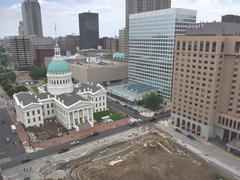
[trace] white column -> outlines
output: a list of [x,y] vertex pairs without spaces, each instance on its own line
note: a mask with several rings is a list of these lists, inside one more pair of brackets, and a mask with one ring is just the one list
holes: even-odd
[[[92,128],[94,125],[93,112],[93,108],[88,108],[88,119],[91,126]],[[91,119],[90,121],[90,117],[91,115]]]
[[74,111],[72,111],[73,117],[73,126],[75,127],[76,126],[75,119],[75,115]]
[[81,124],[80,119],[80,110],[77,111],[78,119],[78,123]]
[[83,119],[83,123],[85,123],[85,109],[82,110]]
[[71,122],[70,117],[70,113],[67,113],[67,129],[71,129]]
[[94,113],[93,108],[90,108],[90,114],[91,112],[90,116],[91,114],[92,123],[94,123],[94,120],[93,111]]

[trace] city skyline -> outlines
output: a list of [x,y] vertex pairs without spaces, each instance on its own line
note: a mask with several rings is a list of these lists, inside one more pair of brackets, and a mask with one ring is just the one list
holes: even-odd
[[[38,0],[41,5],[42,14],[43,30],[45,36],[55,36],[54,29],[54,24],[57,23],[57,36],[63,36],[71,34],[79,35],[78,22],[78,13],[90,11],[95,13],[99,13],[99,25],[100,37],[107,36],[112,36],[118,35],[118,30],[125,26],[125,0],[120,1],[118,0],[87,0],[89,1],[81,0]],[[197,10],[198,13],[197,18],[197,22],[201,21],[208,22],[216,20],[216,21],[220,21],[221,15],[228,14],[234,14],[239,15],[238,8],[240,3],[235,0],[225,0],[227,1],[219,0],[212,1],[210,0],[172,0],[172,7],[191,9]],[[0,11],[1,15],[0,20],[2,25],[0,28],[0,37],[8,36],[13,35],[17,35],[17,31],[18,23],[22,18],[21,13],[21,4],[24,0],[15,0],[5,1],[1,2]],[[207,11],[211,8],[211,12]],[[229,7],[226,9],[225,7]]]

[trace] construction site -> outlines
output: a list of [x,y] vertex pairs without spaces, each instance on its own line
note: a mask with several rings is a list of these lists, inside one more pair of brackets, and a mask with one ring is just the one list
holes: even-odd
[[236,179],[231,173],[214,164],[202,159],[189,151],[184,147],[177,144],[176,143],[173,138],[159,131],[155,131],[144,135],[133,134],[129,135],[127,140],[125,141],[116,142],[112,144],[100,146],[84,156],[66,163],[58,164],[54,169],[54,171],[49,172],[44,175],[45,179],[50,180],[54,179],[99,180],[158,180],[231,180]]

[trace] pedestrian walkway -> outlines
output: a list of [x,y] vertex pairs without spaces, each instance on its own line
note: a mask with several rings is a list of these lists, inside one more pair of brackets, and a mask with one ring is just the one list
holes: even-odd
[[103,132],[112,129],[122,126],[127,125],[129,122],[129,118],[125,118],[125,119],[120,120],[112,122],[113,123],[103,124],[97,124],[93,127],[81,130],[82,131],[76,132],[78,131],[72,131],[68,133],[70,134],[64,134],[64,136],[56,138],[51,139],[43,142],[35,146],[34,147],[34,148],[39,147],[37,148],[42,148],[46,149],[49,148],[62,144],[73,141],[74,140],[78,140],[89,136],[91,133],[96,132]]

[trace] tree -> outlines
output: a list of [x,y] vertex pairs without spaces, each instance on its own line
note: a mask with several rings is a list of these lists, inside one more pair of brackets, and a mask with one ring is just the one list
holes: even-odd
[[25,92],[28,91],[28,88],[24,86],[20,85],[18,86],[16,86],[15,89],[15,93],[21,92],[21,91]]
[[10,70],[7,74],[9,80],[10,79],[13,84],[16,80],[16,75],[14,71]]
[[159,108],[162,103],[163,105],[163,99],[159,96],[158,96],[156,92],[152,92],[145,94],[143,97],[142,102],[144,106],[145,107],[150,109],[154,111],[155,111]]
[[41,79],[41,78],[46,76],[46,70],[44,68],[40,67],[39,67],[33,66],[35,67],[32,67],[29,74],[32,78],[36,80]]
[[8,63],[8,60],[7,55],[5,55],[1,54],[1,51],[0,54],[0,65],[6,67]]

